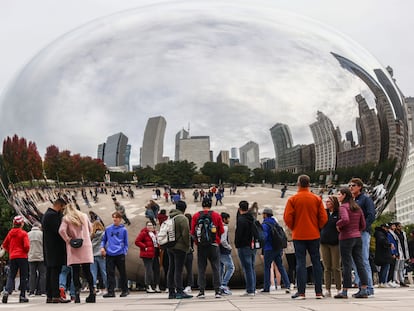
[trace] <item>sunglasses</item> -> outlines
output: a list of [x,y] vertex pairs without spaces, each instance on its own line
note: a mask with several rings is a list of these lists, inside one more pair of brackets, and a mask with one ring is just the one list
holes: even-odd
[[355,187],[359,185],[356,184],[349,184],[348,187]]

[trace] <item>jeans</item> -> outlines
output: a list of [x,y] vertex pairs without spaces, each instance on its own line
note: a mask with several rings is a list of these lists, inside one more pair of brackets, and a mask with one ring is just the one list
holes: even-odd
[[356,266],[358,274],[360,278],[362,286],[367,285],[368,280],[367,275],[363,261],[362,248],[362,242],[361,238],[352,238],[348,239],[339,241],[342,262],[343,268],[343,289],[352,288],[352,259]]
[[107,254],[106,259],[107,285],[108,293],[114,293],[116,285],[115,276],[115,268],[117,268],[119,273],[120,278],[120,282],[119,286],[123,294],[128,292],[128,286],[126,274],[125,255],[109,256]]
[[285,289],[290,287],[290,283],[289,278],[285,269],[282,263],[282,258],[283,250],[277,250],[279,251],[271,250],[265,250],[264,253],[264,287],[263,289],[267,291],[270,289],[270,270],[272,262],[274,261],[281,275],[282,281],[284,285]]
[[32,294],[46,294],[46,267],[43,261],[32,261],[34,262],[29,262],[29,293]]
[[105,288],[107,288],[107,282],[106,265],[106,261],[104,257],[100,256],[94,256],[94,263],[92,263],[90,267],[93,279],[93,283],[95,288],[96,286],[98,273],[98,269],[99,269],[102,279],[104,287]]
[[309,254],[311,259],[312,264],[312,268],[315,286],[315,293],[318,294],[322,293],[322,268],[320,260],[320,253],[319,249],[320,245],[320,238],[315,240],[293,240],[294,244],[296,257],[296,270],[298,293],[301,294],[305,294],[307,279],[306,256],[306,250]]
[[194,257],[192,252],[186,254],[185,265],[184,264],[186,271],[186,278],[185,283],[184,281],[185,286],[190,286],[191,288],[194,284],[193,271],[192,267],[193,265],[193,257]]
[[241,263],[244,274],[246,285],[246,289],[247,293],[255,293],[256,287],[256,281],[255,264],[256,250],[248,246],[237,249],[239,250],[238,251],[238,256]]
[[75,288],[73,280],[73,275],[72,268],[69,266],[63,265],[65,266],[62,266],[59,276],[59,287],[63,287],[66,291],[67,287],[67,277],[69,273],[71,277],[70,282],[70,294],[72,297],[75,296]]
[[220,260],[219,247],[216,245],[210,245],[206,246],[198,246],[197,249],[198,276],[198,283],[200,291],[204,291],[206,287],[206,278],[205,274],[207,266],[207,260],[209,260],[212,269],[213,285],[216,292],[219,291],[220,285],[220,275],[219,271],[220,267]]
[[379,276],[379,280],[380,284],[384,284],[387,283],[387,280],[390,267],[390,264],[386,264],[382,266],[380,266]]
[[231,278],[233,274],[235,269],[231,254],[220,254],[220,266],[221,286],[222,286],[228,287],[228,283]]
[[28,265],[28,259],[26,258],[16,258],[10,260],[10,271],[7,278],[6,288],[5,289],[8,294],[12,293],[14,288],[14,281],[17,274],[18,270],[20,271],[20,295],[21,297],[25,297],[29,271],[28,270],[29,266]]
[[167,279],[167,286],[169,290],[169,293],[173,293],[177,290],[177,293],[183,293],[183,270],[185,262],[186,257],[186,253],[184,251],[173,249],[168,248],[167,251],[168,253],[169,263]]
[[[362,249],[363,264],[368,278],[367,286],[367,290],[369,294],[374,294],[373,283],[371,266],[369,260],[369,256],[370,242],[371,236],[369,232],[363,231],[362,233],[361,231]],[[356,280],[359,280],[360,276],[357,272],[358,269],[355,270]],[[360,286],[361,281],[357,282]]]
[[396,261],[394,271],[394,280],[400,283],[404,283],[405,282],[404,273],[404,266],[405,260],[403,259],[396,259]]

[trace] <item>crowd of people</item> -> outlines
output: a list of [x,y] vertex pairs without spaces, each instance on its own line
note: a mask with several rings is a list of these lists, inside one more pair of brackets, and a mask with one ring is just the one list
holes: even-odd
[[[161,192],[154,190],[155,195],[145,207],[145,215],[148,219],[134,240],[145,270],[144,282],[146,293],[160,293],[166,290],[169,299],[193,299],[192,289],[198,287],[196,298],[204,299],[208,288],[206,272],[207,266],[211,266],[212,284],[215,299],[232,294],[229,284],[235,271],[234,258],[238,258],[241,264],[245,291],[242,295],[247,297],[281,288],[288,294],[296,287],[297,291],[290,296],[296,300],[305,299],[307,283],[312,279],[316,299],[331,297],[338,299],[348,299],[348,289],[356,286],[359,290],[351,296],[357,298],[367,298],[374,295],[373,269],[378,267],[379,287],[407,286],[405,282],[405,270],[407,262],[414,264],[414,231],[409,241],[400,223],[387,223],[375,228],[375,257],[370,259],[370,242],[375,214],[374,203],[363,190],[363,181],[357,177],[350,180],[348,187],[340,188],[338,193],[328,195],[324,205],[323,198],[310,190],[310,177],[302,174],[297,181],[297,192],[287,198],[283,216],[287,245],[276,245],[274,231],[282,219],[275,219],[272,208],[266,207],[260,210],[257,201],[251,204],[244,200],[239,202],[236,217],[232,225],[229,213],[212,211],[212,205],[222,204],[224,187],[216,187],[205,192],[194,190],[193,197],[195,202],[200,201],[202,209],[192,215],[186,212],[187,207],[182,190],[175,192],[165,189],[175,206],[168,213],[155,202],[161,197]],[[23,227],[25,218],[19,215],[13,218],[13,227],[3,241],[2,247],[9,253],[9,264],[10,268],[1,302],[6,303],[15,286],[15,276],[20,272],[20,287],[19,302],[24,303],[30,300],[25,296],[43,295],[48,303],[81,303],[80,293],[86,283],[89,293],[85,299],[85,303],[95,303],[98,291],[103,293],[104,298],[116,298],[115,289],[121,289],[120,297],[128,297],[129,289],[126,268],[126,256],[128,252],[128,228],[131,224],[124,207],[113,194],[114,208],[111,225],[105,227],[101,219],[90,210],[89,216],[78,209],[75,201],[63,196],[57,198],[27,234]],[[174,243],[164,244],[159,238],[166,220],[173,220]],[[259,253],[263,260],[263,280],[257,280],[255,262]],[[197,284],[193,278],[193,259],[197,260]],[[233,242],[229,238],[229,231],[235,228]],[[161,284],[161,271],[164,272],[165,283]],[[260,291],[256,288],[261,282],[264,286]],[[333,284],[337,290],[335,295],[331,292]],[[97,191],[90,194],[97,199]],[[282,263],[285,255],[287,267]],[[232,256],[235,247],[237,255]],[[68,273],[72,276],[68,282]],[[70,300],[66,295],[70,291]]]

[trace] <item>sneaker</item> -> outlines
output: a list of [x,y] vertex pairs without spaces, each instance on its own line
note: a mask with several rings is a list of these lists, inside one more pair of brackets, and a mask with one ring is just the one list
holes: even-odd
[[290,290],[294,290],[295,285],[292,283],[290,285]]
[[33,297],[37,296],[33,293],[29,294],[29,297]]
[[277,285],[277,290],[281,290],[281,286],[279,285]]
[[285,288],[285,292],[286,294],[290,294],[290,289],[289,288]]
[[261,289],[260,292],[261,293],[269,293],[270,291],[265,289]]
[[176,293],[175,296],[176,299],[188,299],[193,297],[193,295],[190,295],[184,292],[180,293]]
[[269,289],[271,291],[276,291],[276,286],[275,285],[271,285]]
[[221,290],[222,295],[232,295],[232,293],[229,288],[230,287],[223,286],[220,288]]
[[129,294],[129,292],[121,292],[120,297],[127,297]]
[[104,293],[103,298],[111,298],[115,297],[115,294],[113,292],[109,292],[105,294]]
[[196,297],[200,299],[204,299],[205,297],[205,292],[204,291],[200,291],[198,295]]
[[315,298],[318,299],[323,299],[324,297],[325,296],[321,293],[316,293],[316,294]]
[[357,293],[352,295],[353,298],[368,298],[368,294],[366,292],[360,291],[358,292]]
[[327,297],[331,297],[331,292],[332,291],[328,290],[326,292],[325,290],[324,296]]
[[188,294],[189,293],[193,292],[192,291],[190,286],[189,286],[185,287],[185,289],[183,291]]
[[339,293],[333,297],[336,299],[346,299],[348,298],[347,294],[346,294],[342,292]]
[[62,287],[60,287],[59,290],[60,297],[63,299],[66,299],[66,293],[64,288]]
[[404,283],[405,282],[400,282],[400,287],[408,287],[410,286]]
[[8,293],[4,293],[2,299],[2,303],[7,303],[8,301],[8,296],[9,294]]
[[244,297],[255,296],[255,293],[250,293],[246,292],[242,294],[241,293],[240,297]]
[[169,293],[168,298],[169,299],[175,299],[176,298],[176,294],[174,293]]
[[297,292],[298,293],[296,293],[290,297],[293,299],[298,300],[302,300],[306,299],[305,294],[301,294]]
[[220,291],[216,291],[215,294],[215,298],[222,298],[222,295]]

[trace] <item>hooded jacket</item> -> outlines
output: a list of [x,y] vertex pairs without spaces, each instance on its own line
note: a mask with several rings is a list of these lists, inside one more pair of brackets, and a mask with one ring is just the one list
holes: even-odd
[[[158,244],[154,246],[154,241],[150,235],[150,231],[145,227],[140,232],[137,237],[134,244],[140,248],[140,257],[143,258],[154,258],[157,254]],[[156,231],[153,231],[156,240],[157,235]]]
[[375,254],[374,261],[376,265],[381,266],[392,263],[391,245],[388,239],[388,234],[386,230],[381,227],[376,227],[375,230],[374,234],[375,240]]
[[242,214],[238,215],[237,220],[237,224],[235,234],[235,247],[238,248],[251,247],[252,245],[253,234],[252,230],[254,219],[253,215],[250,213],[244,213],[246,214]]
[[175,232],[177,243],[171,248],[175,250],[180,250],[185,252],[188,253],[190,252],[190,227],[188,219],[184,216],[183,212],[177,209],[172,209],[169,213],[169,217],[171,218],[175,217]]
[[5,250],[9,253],[9,258],[12,259],[24,258],[28,258],[28,254],[30,247],[30,245],[27,232],[20,227],[18,228],[12,228],[8,233],[2,245]]
[[28,256],[28,261],[31,262],[42,262],[44,261],[43,248],[43,234],[42,230],[38,227],[34,226],[28,234],[28,236],[30,244],[30,248]]
[[106,248],[106,255],[111,256],[126,255],[128,251],[128,234],[126,228],[122,223],[118,227],[112,224],[105,228],[105,233],[102,239],[101,248]]

